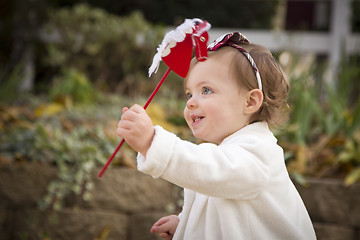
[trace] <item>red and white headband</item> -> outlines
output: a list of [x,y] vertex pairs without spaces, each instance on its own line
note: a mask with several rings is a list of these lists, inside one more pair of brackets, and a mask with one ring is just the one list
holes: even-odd
[[211,51],[215,51],[220,48],[224,46],[230,46],[235,48],[245,55],[245,56],[249,61],[255,73],[257,80],[259,89],[262,90],[262,83],[258,68],[257,67],[255,62],[249,53],[238,44],[243,43],[250,43],[250,41],[242,34],[238,32],[232,32],[234,33],[229,33],[224,35],[220,37],[208,46],[208,50]]

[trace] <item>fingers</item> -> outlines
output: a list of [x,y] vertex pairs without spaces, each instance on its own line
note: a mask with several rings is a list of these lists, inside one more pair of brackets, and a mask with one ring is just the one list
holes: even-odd
[[124,107],[122,110],[122,113],[121,120],[134,120],[136,116],[146,113],[145,109],[139,105],[135,104],[129,109],[128,107]]
[[125,106],[122,110],[122,115],[117,127],[116,132],[118,136],[123,138],[128,143],[130,147],[139,152],[145,156],[155,133],[152,122],[150,118],[147,114],[144,108],[136,104],[129,108]]
[[123,115],[122,113],[121,119],[118,123],[116,131],[116,134],[120,137],[124,137],[128,131],[130,131],[133,125],[132,121],[130,120],[132,119],[131,114],[128,107],[124,107],[122,110]]
[[131,126],[131,122],[135,122],[134,121],[138,112],[141,111],[138,109],[142,107],[138,105],[136,107],[135,105],[129,109],[128,107],[124,107],[122,110],[122,114],[123,113],[121,117],[121,121],[118,122],[118,131],[120,127],[128,130],[130,130]]
[[160,238],[167,240],[171,240],[173,236],[175,233],[179,220],[178,216],[174,215],[171,215],[160,218],[157,222],[155,222],[150,231],[152,233],[156,232]]
[[151,233],[156,232],[160,233],[160,232],[167,232],[167,230],[165,231],[165,228],[164,230],[162,226],[162,228],[159,226],[161,226],[167,222],[168,222],[169,219],[167,217],[163,217],[161,218],[156,222],[155,222],[150,231]]
[[168,239],[172,239],[172,235],[171,235],[168,233],[159,233],[159,237],[167,240]]
[[130,130],[131,132],[131,129],[133,125],[134,124],[129,121],[120,121],[118,124],[118,126],[116,130],[116,134],[120,137],[124,137],[124,135],[126,135]]
[[145,109],[141,106],[137,104],[134,105],[129,109],[137,113],[141,113],[145,111]]
[[171,232],[172,226],[173,228],[170,216],[166,216],[159,219],[152,227],[150,231],[150,232],[167,233]]
[[169,222],[169,219],[167,215],[166,217],[164,217],[160,218],[157,222],[155,222],[153,226],[159,226],[167,222],[168,220]]

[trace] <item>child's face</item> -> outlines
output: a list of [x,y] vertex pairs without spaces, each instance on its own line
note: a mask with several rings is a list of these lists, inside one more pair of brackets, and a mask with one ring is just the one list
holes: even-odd
[[249,120],[249,116],[244,113],[244,109],[247,101],[247,90],[241,89],[234,78],[230,68],[231,57],[224,53],[216,55],[210,55],[206,61],[197,63],[190,69],[189,74],[185,82],[185,92],[188,99],[184,113],[185,120],[192,131],[195,137],[203,140],[220,144],[225,138],[248,124]]

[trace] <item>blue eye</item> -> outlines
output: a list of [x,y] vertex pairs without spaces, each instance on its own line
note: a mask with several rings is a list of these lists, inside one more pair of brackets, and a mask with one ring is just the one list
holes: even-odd
[[209,94],[214,92],[210,89],[206,87],[205,86],[202,90],[202,94]]
[[193,96],[191,95],[193,94],[189,93],[184,94],[186,95],[187,100],[188,100]]

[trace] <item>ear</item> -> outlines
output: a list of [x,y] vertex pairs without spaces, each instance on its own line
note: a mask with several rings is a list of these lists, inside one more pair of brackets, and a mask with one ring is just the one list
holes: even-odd
[[245,114],[252,114],[259,110],[260,106],[261,107],[263,100],[263,94],[261,90],[259,89],[253,89],[247,93],[246,100],[246,105],[244,110],[245,112]]

